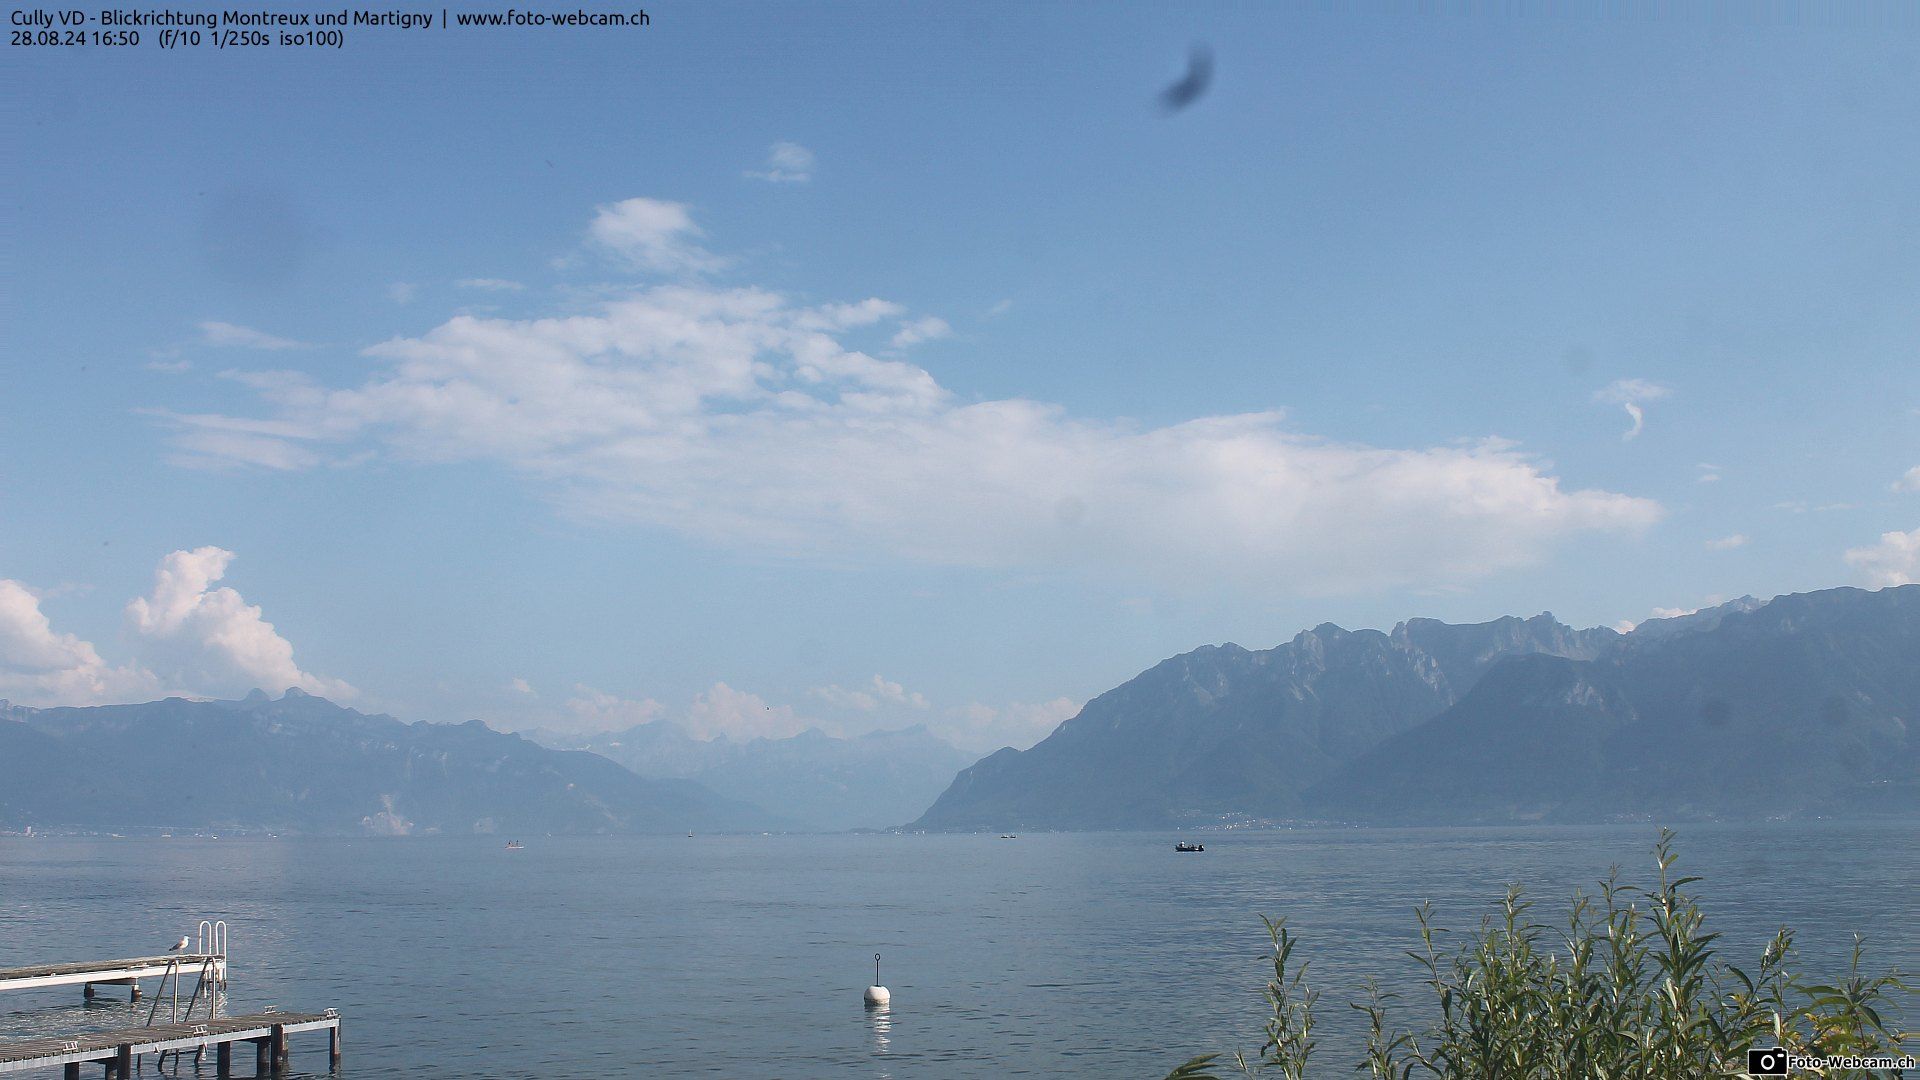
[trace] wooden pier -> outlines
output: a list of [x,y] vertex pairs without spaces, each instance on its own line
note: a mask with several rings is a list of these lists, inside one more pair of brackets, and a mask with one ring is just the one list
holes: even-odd
[[205,970],[224,983],[227,975],[227,963],[224,955],[201,953],[172,953],[159,956],[49,964],[0,969],[0,992],[62,985],[85,984],[90,992],[94,984],[129,985],[131,998],[140,998],[139,979],[163,979],[171,973],[197,974]]
[[[159,985],[145,1026],[67,1036],[0,1039],[0,1074],[64,1067],[65,1080],[79,1080],[84,1064],[101,1064],[107,1080],[131,1080],[143,1054],[176,1055],[193,1051],[196,1071],[207,1048],[214,1049],[218,1077],[231,1076],[235,1044],[254,1044],[257,1077],[280,1073],[288,1063],[288,1035],[323,1030],[328,1033],[329,1068],[337,1067],[341,1057],[340,1020],[336,1010],[313,1013],[283,1013],[272,1009],[241,1016],[221,1015],[228,974],[227,930],[225,921],[202,920],[196,938],[182,938],[179,951],[163,955],[0,968],[0,992],[82,984],[87,998],[93,998],[95,984],[128,985],[133,1002],[141,999],[140,979],[158,979]],[[182,980],[194,978],[194,989],[181,1009]],[[168,1020],[156,1023],[162,1004],[167,1004]]]
[[0,1074],[63,1066],[66,1080],[78,1080],[83,1064],[103,1064],[105,1077],[115,1080],[131,1080],[137,1055],[214,1049],[218,1077],[231,1076],[234,1045],[252,1042],[256,1052],[256,1076],[283,1071],[289,1058],[288,1035],[313,1031],[328,1031],[329,1067],[338,1065],[341,1053],[339,1016],[332,1010],[317,1014],[271,1012],[174,1024],[163,1024],[82,1035],[70,1038],[48,1037],[0,1041]]

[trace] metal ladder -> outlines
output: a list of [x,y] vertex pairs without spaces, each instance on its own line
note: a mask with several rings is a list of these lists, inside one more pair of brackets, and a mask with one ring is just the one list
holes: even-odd
[[[206,997],[207,1020],[218,1018],[221,1011],[222,993],[227,983],[228,928],[225,920],[202,920],[196,932],[194,952],[201,957],[196,982],[183,1015],[178,998],[181,976],[187,966],[183,957],[170,960],[145,1025],[154,1027],[161,999],[167,998],[168,984],[171,979],[170,1023],[191,1022],[204,990]],[[195,1049],[195,1064],[199,1065],[205,1046]],[[168,1051],[159,1053],[158,1065],[164,1067]],[[207,1033],[204,1024],[195,1027],[196,1034]],[[177,1063],[183,1050],[172,1051]]]

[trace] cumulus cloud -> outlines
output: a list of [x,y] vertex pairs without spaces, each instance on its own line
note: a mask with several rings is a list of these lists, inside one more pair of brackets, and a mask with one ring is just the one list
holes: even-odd
[[776,183],[804,183],[811,179],[816,157],[811,150],[797,143],[782,141],[770,145],[765,165],[761,170],[749,170],[744,174],[750,178]]
[[234,554],[212,546],[168,554],[158,566],[152,593],[129,602],[125,610],[126,628],[136,654],[134,661],[118,666],[106,662],[92,643],[53,629],[34,592],[18,581],[0,579],[0,696],[34,705],[86,705],[150,699],[164,695],[235,696],[255,687],[276,690],[295,687],[332,697],[352,696],[355,690],[347,683],[306,673],[294,665],[292,645],[232,588],[214,588]]
[[232,347],[268,350],[287,350],[307,347],[304,343],[266,333],[250,328],[220,321],[204,321],[199,324],[204,344],[219,347]]
[[921,693],[907,691],[900,683],[889,681],[876,673],[868,683],[849,689],[836,684],[810,689],[809,694],[833,707],[870,712],[886,707],[920,709],[929,708],[929,702]]
[[1045,738],[1060,724],[1078,713],[1084,704],[1065,697],[1059,697],[1048,701],[1032,703],[1017,702],[998,707],[976,702],[946,711],[951,724],[941,733],[964,749],[986,752],[1009,746],[1024,750]]
[[[1292,431],[1279,410],[1208,416],[1158,427],[1075,415],[1059,405],[1024,399],[963,401],[918,365],[868,355],[842,338],[899,313],[899,305],[875,298],[849,304],[802,305],[769,290],[681,283],[629,289],[587,312],[526,321],[458,316],[425,333],[368,348],[375,370],[359,384],[331,388],[294,373],[251,382],[271,416],[262,419],[170,414],[184,448],[204,458],[222,449],[196,431],[252,435],[233,449],[251,463],[279,466],[254,439],[284,442],[289,466],[326,447],[342,458],[371,451],[415,462],[495,462],[521,475],[572,514],[667,529],[730,546],[812,557],[880,553],[924,563],[1032,569],[1072,568],[1159,581],[1232,583],[1315,592],[1466,580],[1537,561],[1559,540],[1580,533],[1642,530],[1662,515],[1656,502],[1602,490],[1569,490],[1536,459],[1499,438],[1406,449],[1343,443]],[[706,264],[683,206],[641,199],[603,207],[592,231],[608,246],[661,269]]]
[[600,691],[583,684],[575,684],[573,696],[566,701],[567,725],[582,732],[592,732],[625,729],[657,720],[665,713],[665,706],[653,699],[628,699]]
[[695,275],[709,273],[724,267],[727,262],[694,243],[703,234],[693,221],[688,207],[681,203],[638,197],[599,207],[589,229],[590,239],[642,269],[666,275]]
[[909,347],[922,342],[946,337],[951,334],[951,327],[945,320],[934,316],[927,316],[903,323],[891,339],[891,345],[897,348]]
[[686,715],[685,727],[695,738],[708,739],[723,735],[736,740],[759,738],[785,738],[799,733],[814,725],[798,715],[791,706],[771,704],[757,695],[733,688],[724,682],[716,682],[708,691],[696,696]]
[[1597,402],[1621,405],[1631,420],[1631,427],[1621,436],[1624,442],[1638,437],[1644,427],[1644,411],[1642,403],[1668,396],[1671,392],[1668,387],[1638,378],[1618,380],[1593,393],[1593,399]]
[[1920,581],[1920,528],[1907,532],[1891,531],[1882,534],[1877,544],[1847,550],[1844,554],[1844,561],[1854,569],[1870,587],[1888,587],[1910,584]]
[[201,693],[238,694],[255,687],[278,691],[292,686],[329,697],[350,697],[356,692],[349,684],[303,671],[294,662],[292,645],[262,618],[261,608],[248,604],[232,587],[217,587],[235,553],[210,546],[168,554],[159,564],[151,594],[130,601],[125,610],[126,621],[144,662],[165,684]]
[[161,689],[153,674],[134,666],[112,666],[102,659],[94,645],[72,634],[56,632],[40,608],[37,594],[18,580],[0,579],[0,698],[34,706],[85,705],[128,701],[153,696]]
[[1901,478],[1894,482],[1892,489],[1896,492],[1911,493],[1920,492],[1920,466],[1915,466],[1907,471]]
[[1749,538],[1743,534],[1736,533],[1721,538],[1706,540],[1704,545],[1708,550],[1721,551],[1736,549],[1744,546],[1749,542]]

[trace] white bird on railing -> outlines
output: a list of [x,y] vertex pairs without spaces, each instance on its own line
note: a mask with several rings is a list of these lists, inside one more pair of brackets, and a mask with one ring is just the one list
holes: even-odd
[[184,951],[190,946],[190,938],[184,935],[177,943],[169,948],[168,952]]

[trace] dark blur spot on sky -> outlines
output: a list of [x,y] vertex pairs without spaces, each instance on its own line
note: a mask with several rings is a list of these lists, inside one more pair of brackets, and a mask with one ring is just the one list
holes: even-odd
[[1204,45],[1195,45],[1190,54],[1188,68],[1185,75],[1162,92],[1161,99],[1163,107],[1170,112],[1181,111],[1198,101],[1209,89],[1213,76],[1213,61],[1210,49]]

